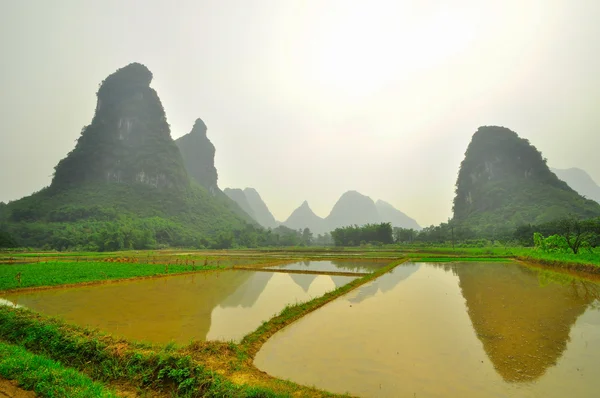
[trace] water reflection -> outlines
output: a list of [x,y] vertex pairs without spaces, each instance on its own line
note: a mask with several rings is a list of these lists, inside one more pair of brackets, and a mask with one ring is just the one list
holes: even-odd
[[347,301],[354,303],[358,303],[368,298],[373,296],[379,292],[384,293],[394,288],[399,283],[407,279],[420,268],[420,264],[408,264],[397,267],[391,272],[387,274],[385,278],[378,278],[374,281],[347,295]]
[[262,347],[255,360],[256,366],[272,375],[336,392],[362,396],[383,397],[409,396],[426,397],[459,396],[463,397],[514,396],[540,397],[595,396],[600,389],[600,379],[595,375],[600,363],[600,337],[599,284],[559,274],[550,274],[516,264],[478,263],[450,264],[422,264],[405,265],[340,298],[278,332]]
[[[7,294],[4,298],[11,303],[18,304],[47,315],[58,316],[70,322],[103,330],[113,334],[131,339],[158,342],[167,342],[171,340],[181,343],[204,339],[233,340],[241,338],[280,311],[288,304],[306,301],[336,288],[336,284],[329,276],[311,275],[313,279],[310,284],[297,282],[287,274],[243,271],[223,271],[117,283],[112,284]],[[341,277],[348,283],[354,277]],[[343,279],[338,279],[338,283],[342,283]]]
[[390,261],[358,260],[323,260],[321,261],[304,261],[293,263],[268,267],[268,268],[290,270],[305,270],[327,272],[344,272],[365,273],[369,273],[381,268],[388,264]]
[[546,279],[544,284],[540,284],[539,272],[514,264],[495,266],[488,264],[463,265],[453,266],[453,272],[459,277],[461,290],[466,302],[468,313],[476,333],[495,368],[506,381],[513,382],[533,381],[543,375],[548,368],[555,365],[566,348],[571,328],[577,320],[598,297],[598,285],[584,280],[573,278],[566,284]]

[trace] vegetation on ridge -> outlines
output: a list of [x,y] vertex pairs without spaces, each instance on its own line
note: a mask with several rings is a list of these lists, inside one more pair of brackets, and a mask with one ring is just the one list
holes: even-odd
[[520,138],[517,134],[504,127],[485,126],[479,128],[468,147],[460,167],[456,188],[453,210],[455,223],[467,226],[478,232],[485,231],[492,226],[510,228],[529,223],[543,223],[572,214],[582,218],[600,217],[600,204],[583,198],[551,172],[540,152],[525,139]]

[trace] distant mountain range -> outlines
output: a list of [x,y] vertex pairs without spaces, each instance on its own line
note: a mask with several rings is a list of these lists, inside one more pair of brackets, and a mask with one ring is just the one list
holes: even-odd
[[281,224],[295,230],[308,228],[315,234],[321,234],[332,231],[336,228],[351,225],[361,225],[372,223],[390,222],[395,227],[421,229],[417,222],[385,201],[379,200],[375,202],[369,197],[361,194],[356,191],[349,191],[343,194],[333,207],[329,215],[325,218],[321,218],[313,212],[306,200],[282,223],[277,222],[256,190],[251,188],[247,188],[243,190],[226,188],[223,192],[232,199],[254,219],[260,224],[268,228],[274,228]]
[[600,203],[600,187],[591,177],[587,172],[579,168],[557,169],[552,168],[551,171],[555,173],[558,178],[566,182],[567,184],[581,195]]

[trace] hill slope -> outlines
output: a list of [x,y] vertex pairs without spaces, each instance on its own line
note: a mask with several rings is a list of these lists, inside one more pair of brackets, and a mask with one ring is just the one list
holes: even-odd
[[390,222],[393,227],[398,227],[402,228],[420,230],[421,228],[417,222],[413,219],[408,216],[404,213],[394,207],[390,204],[386,202],[378,199],[376,203],[375,203],[381,222]]
[[453,208],[455,221],[466,224],[477,230],[492,228],[510,228],[520,224],[545,222],[572,214],[584,218],[600,216],[600,205],[582,197],[550,171],[540,152],[525,139],[520,138],[517,134],[506,128],[494,126],[485,126],[478,129],[467,149],[459,171]]
[[600,187],[591,177],[588,173],[581,169],[577,168],[571,168],[567,169],[551,169],[557,176],[559,178],[564,181],[572,188],[580,194],[590,199],[600,203]]
[[261,225],[266,228],[276,228],[280,223],[276,220],[259,194],[254,188],[245,188],[244,193],[248,202],[248,203],[254,214],[254,219]]
[[224,192],[226,196],[237,204],[247,215],[253,219],[255,219],[254,213],[244,193],[244,191],[238,188],[225,188]]
[[91,124],[84,128],[74,150],[58,163],[51,186],[22,199],[9,203],[3,211],[6,228],[23,245],[36,247],[45,246],[62,249],[69,248],[84,248],[92,250],[114,250],[131,247],[144,248],[159,244],[185,246],[205,245],[219,232],[244,227],[251,221],[236,204],[223,196],[214,198],[206,189],[189,180],[180,152],[171,137],[165,114],[157,94],[150,86],[152,73],[142,64],[131,64],[110,75],[99,88],[96,111]]

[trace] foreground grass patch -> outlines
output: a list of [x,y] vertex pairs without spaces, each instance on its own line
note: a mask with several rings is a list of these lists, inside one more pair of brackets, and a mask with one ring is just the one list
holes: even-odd
[[0,342],[0,376],[17,381],[20,387],[33,391],[38,395],[43,397],[106,398],[117,397],[114,393],[101,384],[93,381],[87,376],[71,368],[66,368],[59,363],[45,357],[33,354],[21,347]]
[[0,290],[30,287],[51,286],[97,281],[180,273],[222,268],[214,266],[206,266],[151,264],[96,262],[43,262],[39,263],[0,266]]

